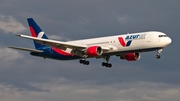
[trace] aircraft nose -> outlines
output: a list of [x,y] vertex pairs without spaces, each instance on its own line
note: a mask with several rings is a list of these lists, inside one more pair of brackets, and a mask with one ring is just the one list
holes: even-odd
[[172,41],[173,40],[169,37],[168,36],[167,42],[169,45]]

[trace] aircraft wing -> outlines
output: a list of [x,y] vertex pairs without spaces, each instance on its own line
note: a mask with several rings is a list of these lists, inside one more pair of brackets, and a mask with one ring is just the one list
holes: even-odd
[[20,50],[31,52],[42,53],[43,51],[42,50],[38,50],[26,48],[21,47],[9,46],[11,47],[7,47],[10,48]]
[[[78,50],[82,50],[88,48],[88,46],[86,45],[81,45],[69,43],[65,42],[59,41],[54,40],[46,39],[35,37],[24,35],[19,34],[16,36],[20,36],[20,37],[29,39],[34,40],[39,43],[45,45],[58,48],[63,49],[69,48]],[[110,50],[110,49],[106,47],[102,47],[103,50],[106,51]]]

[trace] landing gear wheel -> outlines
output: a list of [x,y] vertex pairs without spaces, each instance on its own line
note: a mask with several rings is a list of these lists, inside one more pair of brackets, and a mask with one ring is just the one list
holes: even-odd
[[79,62],[80,64],[89,65],[91,63],[88,61],[84,60],[80,60]]
[[79,63],[82,64],[83,62],[83,60],[79,60]]
[[111,68],[112,66],[112,64],[107,63],[103,62],[102,65],[103,66],[108,67],[106,68]]
[[112,66],[112,64],[108,64],[108,67],[111,68]]
[[102,66],[106,66],[106,63],[104,62],[103,61]]
[[160,55],[156,55],[156,58],[159,59],[160,59],[161,56]]
[[112,66],[112,64],[108,64],[107,62],[106,66],[107,68],[111,68]]
[[89,61],[86,61],[86,65],[89,65]]

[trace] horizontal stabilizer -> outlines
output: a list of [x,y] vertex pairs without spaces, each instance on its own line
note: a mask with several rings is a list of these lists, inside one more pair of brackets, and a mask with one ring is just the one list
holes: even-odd
[[9,46],[11,47],[7,47],[10,48],[20,50],[26,51],[39,53],[44,52],[41,50],[30,49],[28,48],[19,47]]

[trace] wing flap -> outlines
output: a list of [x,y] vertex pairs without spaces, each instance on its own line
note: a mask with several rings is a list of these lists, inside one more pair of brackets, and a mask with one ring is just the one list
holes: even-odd
[[27,48],[20,47],[11,46],[7,48],[10,48],[20,50],[31,52],[34,52],[39,53],[44,52],[42,50],[38,50]]

